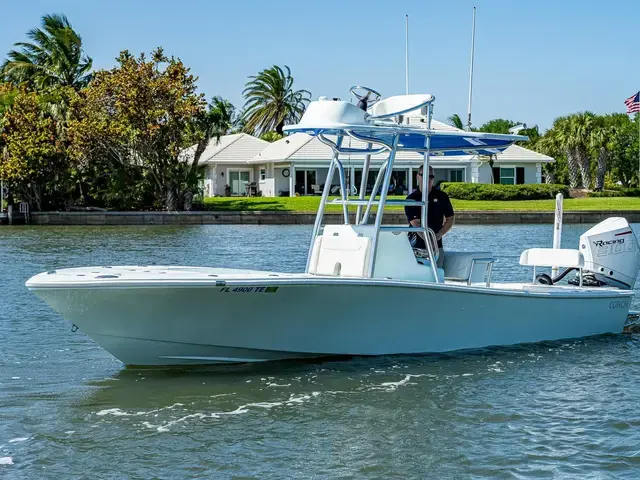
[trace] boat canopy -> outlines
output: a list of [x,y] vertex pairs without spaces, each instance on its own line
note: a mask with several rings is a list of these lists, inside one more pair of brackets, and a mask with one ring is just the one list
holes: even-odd
[[[435,97],[429,94],[417,94],[415,95],[399,95],[380,100],[366,109],[366,102],[360,108],[349,102],[337,100],[328,100],[325,96],[311,103],[298,124],[283,127],[286,133],[304,133],[314,136],[333,147],[340,153],[368,155],[386,150],[422,152],[437,156],[496,155],[517,141],[529,139],[525,136],[463,131],[444,131],[431,128],[432,107]],[[346,148],[341,145],[340,137],[351,137],[371,144],[364,148]],[[411,124],[407,122],[408,115],[414,118],[419,118],[422,125]],[[378,93],[365,87],[360,87],[367,91]],[[361,101],[363,97],[356,95]]]
[[[294,133],[299,132],[319,137],[324,141],[335,142],[327,136],[348,136],[368,143],[390,147],[396,135],[398,136],[397,151],[429,152],[433,156],[493,155],[498,154],[518,140],[528,140],[526,136],[494,134],[490,133],[445,131],[405,126],[349,126],[345,125],[338,127],[332,126],[309,128],[297,125],[284,128],[287,133]],[[381,149],[372,147],[366,148],[351,148],[339,147],[340,153],[361,154],[365,155],[377,152]],[[431,145],[427,147],[427,138],[431,138]]]

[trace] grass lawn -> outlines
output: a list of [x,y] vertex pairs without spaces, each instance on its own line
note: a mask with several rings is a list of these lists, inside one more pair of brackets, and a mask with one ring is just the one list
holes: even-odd
[[[208,210],[223,211],[251,211],[316,212],[320,201],[320,196],[303,197],[222,197],[206,198],[205,203]],[[452,199],[454,209],[459,211],[470,210],[487,210],[498,211],[502,210],[521,211],[553,211],[555,207],[555,200],[505,201],[472,201]],[[606,197],[602,198],[587,198],[565,199],[564,204],[564,211],[596,210],[640,210],[640,197]],[[329,205],[326,211],[333,212],[341,211],[341,205]],[[404,207],[388,207],[387,210],[402,210]],[[401,199],[405,197],[387,197],[395,199]],[[352,205],[351,210],[356,209]]]

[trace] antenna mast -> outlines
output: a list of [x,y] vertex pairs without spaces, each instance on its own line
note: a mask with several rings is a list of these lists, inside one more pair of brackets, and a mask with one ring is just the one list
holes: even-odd
[[468,132],[471,128],[471,118],[472,96],[473,74],[474,59],[475,39],[475,25],[476,11],[476,7],[473,7],[473,12],[472,35],[471,53],[470,68],[469,87],[468,108],[468,112],[466,129]]

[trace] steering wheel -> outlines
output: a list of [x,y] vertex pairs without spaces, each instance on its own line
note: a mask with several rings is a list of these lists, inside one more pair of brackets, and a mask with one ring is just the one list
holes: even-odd
[[362,86],[351,86],[350,91],[360,102],[364,101],[370,106],[377,102],[381,99],[381,94],[378,92],[368,87]]

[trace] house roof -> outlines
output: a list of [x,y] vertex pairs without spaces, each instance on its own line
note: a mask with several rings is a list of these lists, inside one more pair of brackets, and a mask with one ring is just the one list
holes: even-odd
[[549,163],[554,161],[554,158],[528,149],[518,145],[512,145],[496,156],[496,163],[503,163],[515,162],[520,163],[525,162],[544,163]]
[[[310,162],[328,162],[334,156],[331,148],[323,143],[316,137],[303,133],[295,133],[270,144],[263,150],[250,159],[249,163],[262,163],[299,161]],[[513,162],[524,163],[543,163],[554,162],[553,158],[513,144],[495,157],[497,163]],[[399,151],[396,155],[396,162],[422,162],[423,154],[415,152]],[[474,160],[477,156],[445,157],[432,156],[432,160],[436,164],[440,162],[464,161],[469,162]],[[354,148],[365,148],[365,143],[348,137],[343,140],[343,146]],[[432,126],[435,130],[458,131],[457,128],[433,119]],[[389,154],[382,153],[371,156],[372,161],[377,162],[384,161]],[[363,158],[361,154],[353,158]]]
[[[211,139],[207,147],[200,158],[199,163],[200,165],[220,163],[244,164],[268,146],[269,142],[260,139],[245,133],[223,135],[217,143],[215,139]],[[197,145],[187,148],[187,156],[192,157]]]

